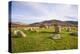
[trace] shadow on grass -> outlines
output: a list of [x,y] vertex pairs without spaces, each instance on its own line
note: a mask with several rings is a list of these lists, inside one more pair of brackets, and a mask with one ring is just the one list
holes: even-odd
[[19,36],[11,36],[11,38],[22,38]]
[[39,33],[45,33],[56,34],[60,34],[56,32],[51,32],[43,31]]
[[77,32],[68,33],[72,36],[78,36],[78,33]]

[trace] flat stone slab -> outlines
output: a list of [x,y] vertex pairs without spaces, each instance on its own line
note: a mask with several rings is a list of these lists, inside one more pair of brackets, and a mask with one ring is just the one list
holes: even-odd
[[61,38],[60,34],[54,34],[50,37],[53,39],[61,39]]

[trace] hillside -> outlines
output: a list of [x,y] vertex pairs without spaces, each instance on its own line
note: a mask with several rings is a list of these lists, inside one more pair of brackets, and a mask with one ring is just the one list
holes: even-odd
[[46,21],[38,22],[27,25],[29,24],[17,23],[12,22],[11,25],[13,27],[17,26],[22,27],[28,27],[26,26],[31,27],[36,27],[42,25],[53,26],[55,24],[57,24],[61,26],[77,26],[78,24],[78,22],[76,21],[66,21],[54,20],[48,20]]
[[27,27],[29,25],[20,23],[13,22],[8,24],[12,27]]
[[39,26],[43,24],[44,25],[53,26],[51,25],[57,24],[63,26],[77,26],[78,24],[78,22],[76,21],[66,21],[54,20],[47,20],[49,21],[45,21],[34,23],[33,23],[28,26]]

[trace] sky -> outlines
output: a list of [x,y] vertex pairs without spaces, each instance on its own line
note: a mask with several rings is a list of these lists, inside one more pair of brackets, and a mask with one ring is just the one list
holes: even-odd
[[56,4],[52,3],[45,3],[33,2],[29,2],[17,1],[13,1],[11,7],[11,18],[12,22],[17,22],[29,24],[37,22],[39,22],[47,20],[55,20],[68,21],[78,21],[78,6],[77,5],[65,4],[58,4],[54,3]]

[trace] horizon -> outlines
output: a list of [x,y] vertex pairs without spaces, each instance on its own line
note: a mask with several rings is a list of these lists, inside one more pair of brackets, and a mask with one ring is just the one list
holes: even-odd
[[72,5],[68,4],[70,5],[66,4],[56,4],[52,3],[54,4],[50,3],[44,3],[30,2],[24,2],[20,1],[22,2],[18,1],[12,1],[11,5],[12,3],[11,8],[12,6],[11,12],[11,16],[12,22],[18,22],[22,23],[29,24],[37,22],[45,21],[52,20],[68,21],[78,21],[78,6],[76,5]]
[[[14,23],[21,24],[19,23],[24,24],[31,24],[38,23],[46,21],[51,21],[49,20],[43,20],[45,21],[35,22],[31,23],[27,23],[17,22],[11,22]],[[75,22],[79,22],[77,21],[72,21]],[[56,21],[60,21],[62,20],[58,20]],[[65,22],[67,21],[63,21],[61,22]],[[68,21],[69,21],[69,20],[68,19]]]

